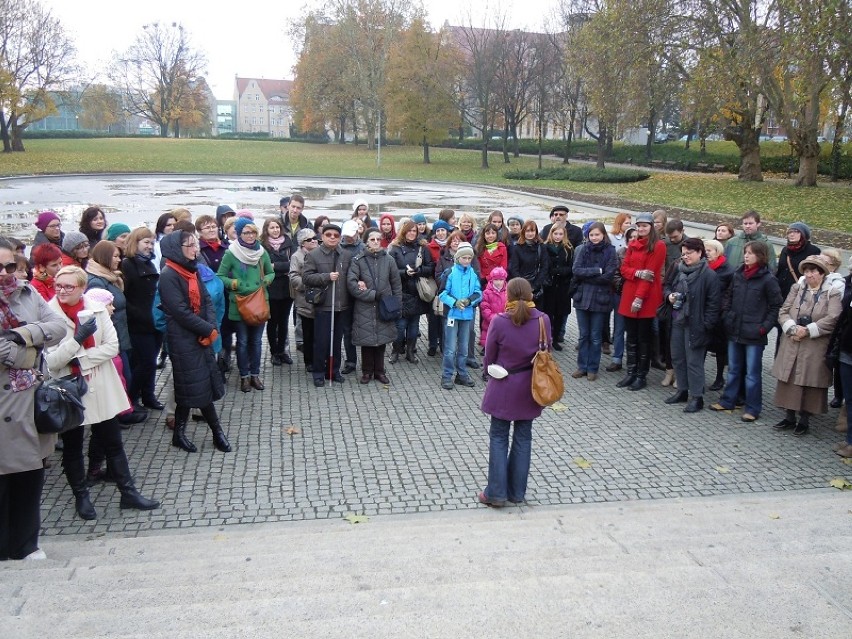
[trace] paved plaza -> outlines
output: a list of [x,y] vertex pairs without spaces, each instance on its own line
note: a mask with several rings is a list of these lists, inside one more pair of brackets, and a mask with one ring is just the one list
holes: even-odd
[[[162,508],[152,512],[120,511],[116,486],[102,483],[91,490],[99,518],[87,523],[75,515],[72,496],[55,453],[44,492],[43,523],[45,535],[120,533],[127,535],[160,530],[285,521],[339,519],[348,514],[395,515],[482,508],[474,498],[486,479],[489,420],[479,409],[484,385],[476,374],[477,388],[440,389],[440,358],[426,356],[425,336],[420,336],[420,364],[387,364],[392,385],[359,384],[355,373],[346,382],[315,389],[298,358],[293,366],[272,367],[265,353],[262,373],[267,390],[239,393],[237,371],[230,373],[226,396],[219,404],[221,418],[235,451],[229,455],[215,451],[208,430],[199,422],[190,423],[188,434],[200,451],[190,455],[171,446],[164,413],[153,412],[148,421],[124,432],[126,450],[139,487],[144,494],[162,501]],[[663,372],[652,370],[646,391],[631,392],[614,387],[622,373],[602,373],[596,383],[569,377],[575,366],[576,320],[571,316],[565,350],[555,354],[567,381],[562,404],[546,411],[534,424],[533,456],[527,505],[506,510],[540,509],[545,506],[728,495],[825,488],[838,476],[852,480],[852,470],[830,448],[842,436],[834,431],[837,409],[813,419],[810,433],[802,439],[770,428],[783,414],[771,404],[775,383],[769,372],[772,348],[768,347],[764,363],[764,413],[756,424],[744,424],[734,415],[705,410],[691,416],[662,402],[672,391],[659,385]],[[171,380],[169,366],[158,375],[161,401]],[[715,359],[707,357],[707,383],[714,378]],[[719,393],[707,391],[706,405],[716,400]],[[601,368],[610,362],[604,354]]]

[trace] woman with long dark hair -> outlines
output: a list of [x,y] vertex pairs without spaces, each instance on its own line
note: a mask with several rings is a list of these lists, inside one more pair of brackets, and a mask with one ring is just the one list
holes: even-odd
[[288,329],[290,312],[293,305],[293,299],[290,293],[289,274],[291,257],[295,249],[295,239],[284,233],[279,218],[269,218],[264,222],[260,239],[269,256],[276,276],[268,288],[270,311],[270,318],[267,324],[267,339],[271,355],[272,366],[292,365],[293,361],[288,352]]
[[399,233],[392,242],[389,253],[396,263],[402,283],[403,317],[397,320],[397,338],[394,344],[394,354],[390,362],[395,363],[404,352],[407,361],[416,364],[419,360],[415,352],[419,331],[420,316],[427,313],[430,305],[419,297],[417,286],[417,279],[434,277],[435,268],[428,245],[419,239],[416,223],[410,220],[401,226]]
[[79,227],[79,231],[85,235],[92,247],[98,242],[106,238],[105,232],[107,225],[105,214],[99,206],[90,206],[83,211]]

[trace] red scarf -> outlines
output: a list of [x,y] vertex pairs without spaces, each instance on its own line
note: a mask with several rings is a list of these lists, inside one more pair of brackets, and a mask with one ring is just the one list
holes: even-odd
[[[78,314],[84,307],[84,301],[82,298],[73,306],[65,304],[60,301],[58,302],[60,307],[66,316],[74,322],[75,328],[80,326],[78,318]],[[85,348],[94,348],[96,344],[93,334],[85,339],[82,345]]]
[[721,255],[714,260],[708,263],[708,266],[714,271],[718,269],[722,265],[726,262],[726,257],[723,255]]
[[221,243],[218,239],[214,240],[205,240],[205,242],[212,250],[217,251],[219,250]]
[[744,266],[743,275],[747,280],[755,276],[760,267],[760,264],[756,263],[750,266],[748,265]]
[[189,299],[190,305],[194,313],[197,314],[201,311],[201,295],[198,281],[197,274],[188,270],[170,259],[166,259],[166,265],[182,276],[188,285]]

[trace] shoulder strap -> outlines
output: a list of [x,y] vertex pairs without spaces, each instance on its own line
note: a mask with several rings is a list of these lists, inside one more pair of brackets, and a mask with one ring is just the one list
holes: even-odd
[[794,282],[798,279],[798,277],[794,269],[793,269],[790,257],[788,252],[786,258],[787,266],[792,278]]
[[539,351],[547,351],[547,343],[546,338],[545,325],[543,319],[543,315],[540,315],[538,319],[539,323]]

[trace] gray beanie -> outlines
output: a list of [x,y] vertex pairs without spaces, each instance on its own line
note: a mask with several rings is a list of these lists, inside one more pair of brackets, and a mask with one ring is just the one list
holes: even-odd
[[644,212],[637,215],[634,220],[634,224],[644,223],[647,224],[654,225],[654,221],[652,213]]
[[466,256],[473,258],[475,255],[474,250],[471,244],[467,242],[461,242],[458,247],[454,256],[454,260],[457,264],[460,258]]
[[797,221],[788,225],[788,230],[792,229],[800,232],[803,236],[805,240],[810,241],[811,235],[811,231],[808,225],[801,221]]
[[70,255],[77,246],[88,241],[88,239],[86,235],[78,231],[70,231],[65,234],[62,244],[62,249],[65,253]]

